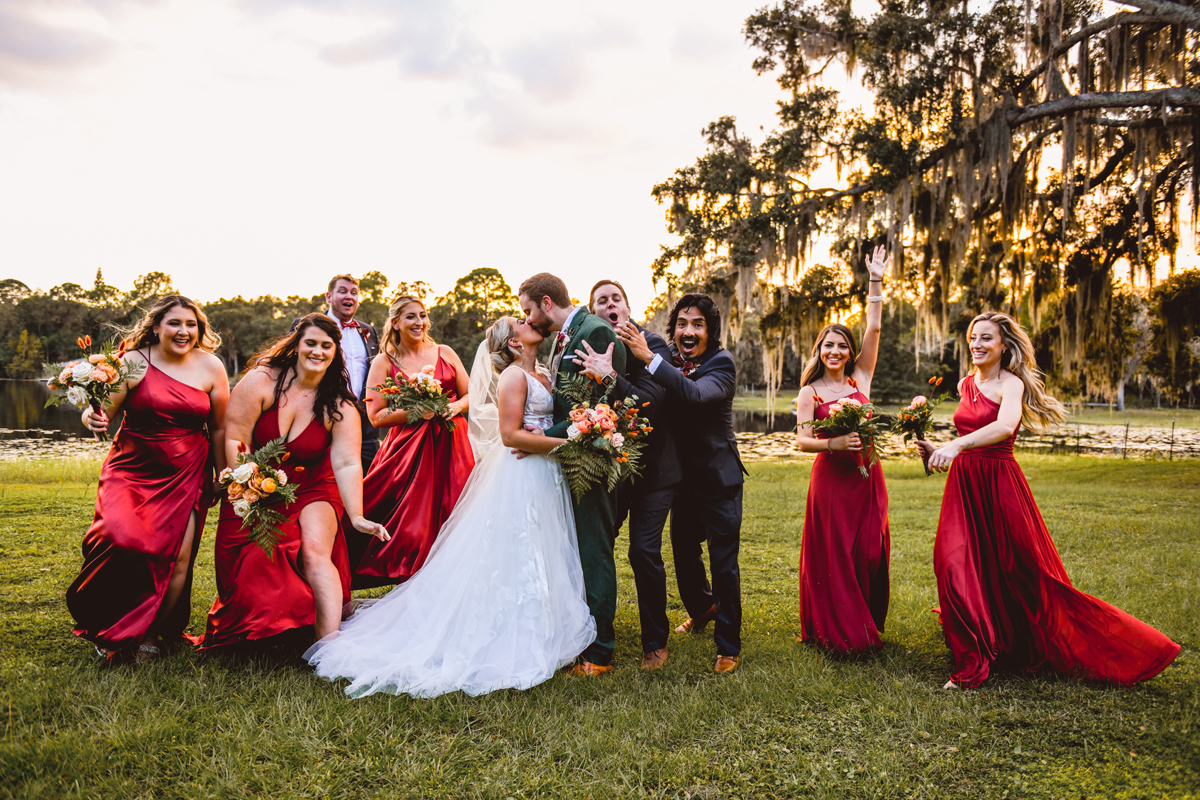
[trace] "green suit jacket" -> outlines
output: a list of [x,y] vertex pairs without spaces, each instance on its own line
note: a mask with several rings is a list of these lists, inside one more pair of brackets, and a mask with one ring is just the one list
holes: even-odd
[[[576,349],[583,350],[582,344],[585,340],[598,354],[606,351],[610,344],[615,344],[612,357],[612,367],[617,374],[624,374],[626,363],[626,349],[617,339],[613,328],[600,318],[588,312],[586,308],[579,307],[566,331],[566,344],[563,350],[558,372],[554,377],[556,390],[564,377],[581,373],[582,368],[575,354]],[[555,391],[553,415],[555,424],[544,433],[552,437],[565,438],[569,423],[568,414],[571,409],[570,403]],[[594,403],[604,393],[604,387],[597,382],[592,399]]]

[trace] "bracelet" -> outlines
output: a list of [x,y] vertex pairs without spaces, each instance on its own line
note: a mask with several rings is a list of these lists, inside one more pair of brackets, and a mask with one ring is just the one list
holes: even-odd
[[878,282],[882,283],[883,281],[883,279],[881,278],[879,279],[869,279],[869,282]]
[[873,296],[868,296],[867,299],[868,303],[882,303],[885,299],[883,295],[875,295]]

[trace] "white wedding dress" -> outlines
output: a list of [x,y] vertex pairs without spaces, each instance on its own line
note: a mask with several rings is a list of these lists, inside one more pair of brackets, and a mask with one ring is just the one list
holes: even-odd
[[[357,697],[379,692],[431,697],[458,690],[474,696],[504,688],[527,689],[550,678],[558,669],[573,661],[595,638],[595,623],[587,608],[570,495],[556,460],[537,455],[518,460],[505,445],[495,441],[476,465],[452,514],[445,522],[423,567],[410,579],[381,598],[361,607],[344,622],[340,631],[317,642],[304,655],[321,677],[350,679],[346,694]],[[541,383],[523,371],[528,385],[523,421],[546,429],[551,423],[552,397]]]

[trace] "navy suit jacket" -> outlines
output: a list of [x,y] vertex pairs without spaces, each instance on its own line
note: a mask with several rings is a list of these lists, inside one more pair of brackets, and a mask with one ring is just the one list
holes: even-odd
[[[663,489],[678,483],[682,478],[674,441],[670,416],[665,407],[666,389],[654,380],[644,362],[630,356],[626,359],[627,369],[625,376],[618,375],[616,383],[617,394],[620,399],[636,395],[640,403],[651,403],[641,411],[653,428],[642,456],[643,473],[632,482],[633,492],[640,493]],[[638,329],[643,333],[652,352],[668,360],[672,357],[667,344],[661,336],[637,324]]]
[[733,429],[732,407],[736,386],[736,365],[729,351],[722,348],[710,349],[699,359],[699,365],[688,377],[672,362],[677,352],[673,343],[669,348],[670,357],[665,356],[651,378],[667,390],[667,413],[671,418],[675,446],[683,478],[688,488],[715,489],[741,485],[746,472],[741,461]]

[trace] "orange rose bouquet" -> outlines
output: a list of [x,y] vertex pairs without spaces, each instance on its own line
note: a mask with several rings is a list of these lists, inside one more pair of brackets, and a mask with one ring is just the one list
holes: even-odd
[[[103,346],[100,353],[91,353],[92,340],[90,335],[77,338],[77,343],[86,356],[79,361],[44,365],[51,394],[44,407],[57,406],[64,400],[80,408],[89,405],[97,413],[105,406],[111,405],[110,395],[128,380],[140,378],[146,369],[145,361],[128,364],[124,361],[125,350],[122,343],[114,353],[111,342]],[[103,441],[108,439],[107,434],[97,434],[97,438]]]
[[219,475],[220,482],[224,486],[233,511],[243,522],[243,527],[248,526],[250,538],[271,557],[282,534],[277,525],[286,519],[275,507],[288,505],[296,500],[296,487],[289,483],[287,474],[281,466],[290,456],[286,451],[286,440],[281,437],[271,441],[252,453],[244,443],[239,442],[238,464],[234,468],[227,467]]
[[[950,396],[945,392],[932,399],[920,395],[916,396],[909,405],[901,409],[892,427],[893,433],[902,434],[903,441],[907,443],[911,440],[925,440],[932,427],[933,409]],[[943,377],[933,377],[928,380],[930,385],[935,388],[943,383]],[[929,468],[927,456],[922,452],[922,459],[927,476],[933,474]]]
[[595,484],[603,481],[609,491],[614,491],[621,482],[641,474],[640,457],[647,444],[646,437],[652,430],[646,418],[639,415],[640,407],[635,396],[608,404],[606,392],[595,403],[589,402],[589,378],[579,375],[571,378],[562,394],[575,402],[569,414],[568,440],[551,451],[560,463],[563,475],[577,501]]
[[443,390],[441,383],[434,375],[435,367],[428,364],[418,373],[409,378],[402,378],[399,382],[388,376],[383,382],[371,388],[386,397],[389,412],[400,409],[408,412],[410,424],[422,423],[425,414],[432,412],[447,431],[453,431],[456,424],[454,420],[449,418],[450,400]]
[[870,403],[862,403],[856,399],[847,397],[832,403],[827,418],[804,423],[816,433],[822,433],[831,438],[857,433],[862,441],[862,449],[855,453],[860,474],[864,479],[869,477],[869,467],[880,462],[878,442],[887,435],[887,427],[879,416],[875,414],[874,406]]

